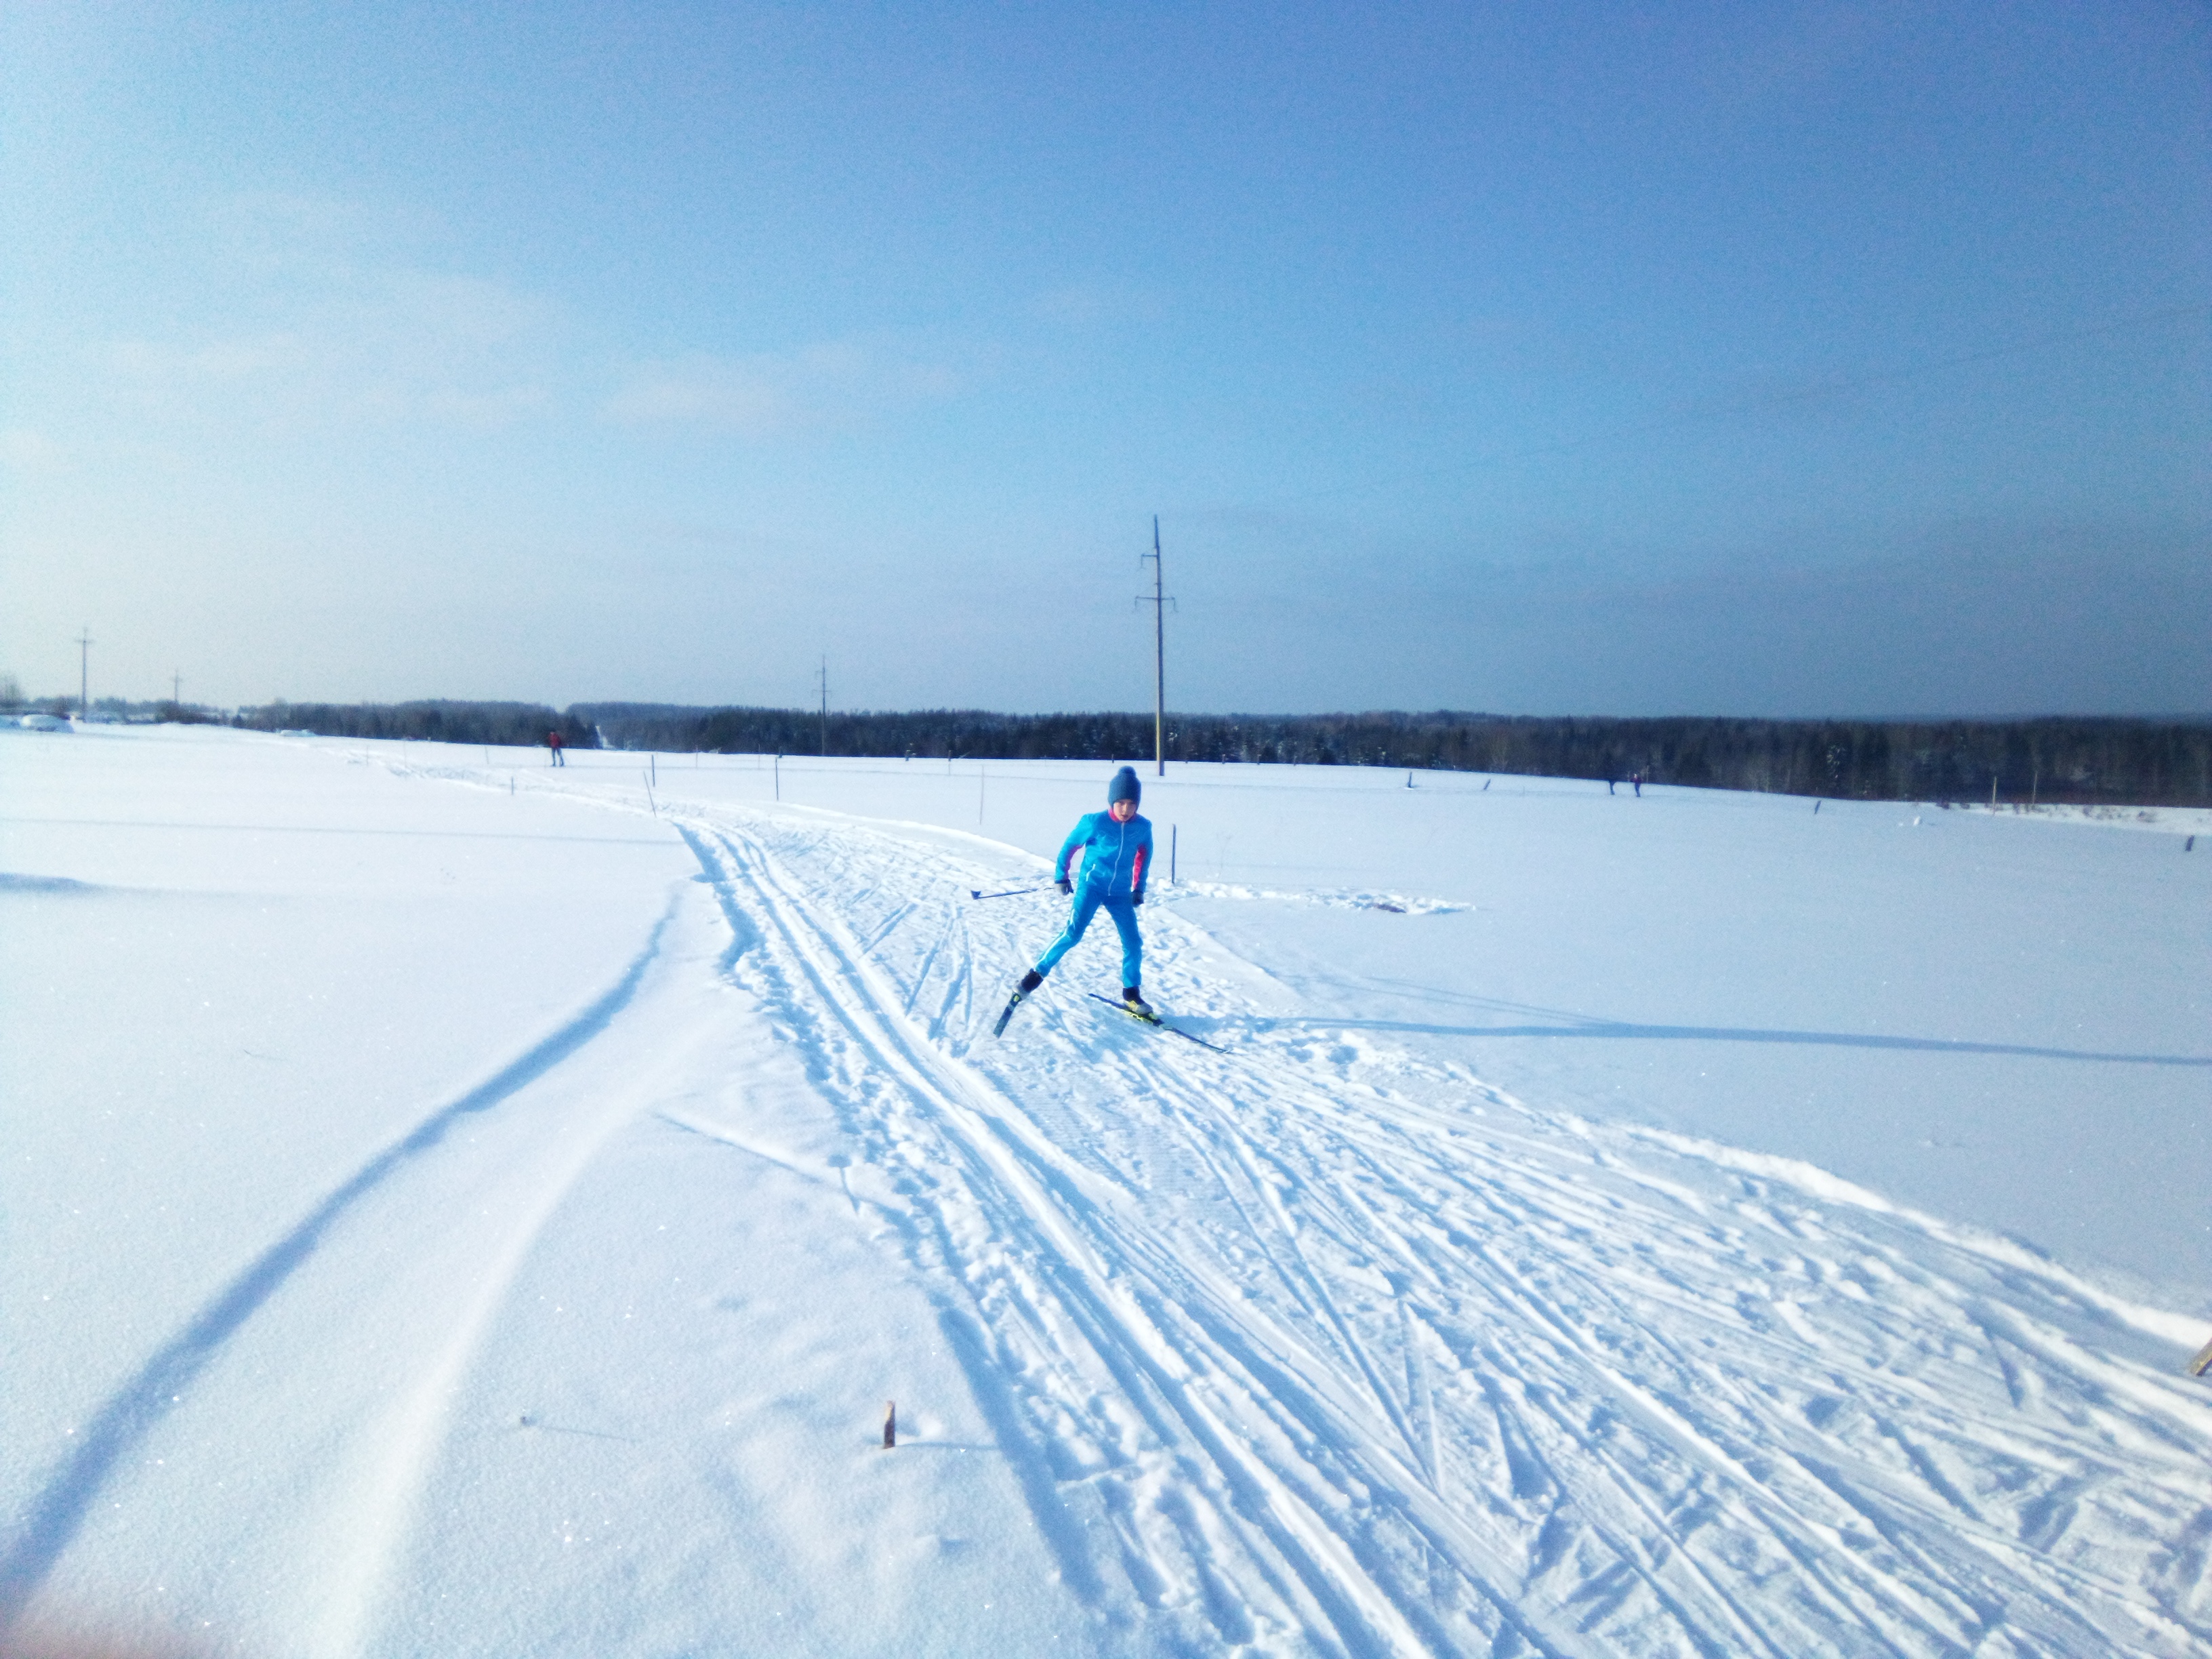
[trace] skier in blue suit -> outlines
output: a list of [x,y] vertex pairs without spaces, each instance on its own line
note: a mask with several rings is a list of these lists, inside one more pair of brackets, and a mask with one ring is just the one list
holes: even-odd
[[[1136,811],[1142,788],[1132,767],[1122,766],[1109,785],[1107,811],[1088,814],[1079,820],[1060,849],[1055,864],[1055,879],[1060,890],[1073,897],[1072,914],[1066,929],[1023,977],[1013,1002],[1035,991],[1061,958],[1079,941],[1099,908],[1103,907],[1115,923],[1122,947],[1123,1000],[1133,1012],[1149,1018],[1154,1012],[1141,995],[1142,946],[1134,909],[1143,902],[1152,850],[1152,825]],[[1085,854],[1079,875],[1071,882],[1071,862],[1079,849]]]

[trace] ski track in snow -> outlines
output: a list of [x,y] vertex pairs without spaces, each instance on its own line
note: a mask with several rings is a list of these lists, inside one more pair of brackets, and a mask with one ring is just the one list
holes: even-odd
[[[360,1220],[395,1186],[416,1177],[427,1163],[471,1158],[463,1126],[489,1116],[568,1064],[628,1008],[659,956],[670,917],[664,915],[641,951],[605,992],[478,1085],[428,1114],[409,1133],[367,1161],[289,1231],[267,1246],[95,1411],[0,1553],[0,1639],[81,1530],[112,1477],[145,1456],[142,1449],[272,1300],[295,1279],[337,1257],[348,1270],[367,1266],[380,1280],[406,1277],[380,1265],[383,1252]],[[456,1331],[441,1335],[443,1359],[416,1383],[387,1433],[362,1457],[342,1504],[350,1529],[372,1540],[349,1548],[318,1651],[348,1651],[358,1638],[374,1577],[382,1568],[414,1481],[430,1455],[440,1399],[467,1358],[490,1306],[552,1206],[589,1157],[590,1140],[580,1155],[556,1138],[526,1160],[505,1147],[507,1201],[482,1203],[492,1223],[453,1246],[415,1249],[416,1258],[480,1270],[486,1246],[505,1262]],[[338,1417],[374,1394],[354,1378]],[[601,1138],[621,1120],[602,1109]],[[355,1305],[353,1319],[369,1319],[364,1304]]]
[[1705,1156],[1694,1144],[1544,1116],[1452,1067],[1413,1062],[1354,1033],[1279,1032],[1197,974],[1193,931],[1153,913],[1148,985],[1192,1029],[1237,1045],[1229,1057],[1164,1041],[1083,1001],[1081,954],[991,1042],[998,993],[1055,926],[1058,905],[971,907],[964,891],[1017,875],[854,823],[838,830],[723,808],[681,819],[745,950],[732,962],[801,1042],[848,1127],[910,1202],[907,1249],[945,1285],[943,1317],[1002,1434],[1069,1584],[1112,1624],[1161,1620],[1181,1645],[1350,1653],[2185,1653],[2212,1639],[2200,1450],[2212,1412],[2160,1370],[2119,1308],[2018,1249]]
[[[2212,1515],[2203,1490],[2209,1409],[2117,1304],[2022,1249],[1853,1196],[1838,1182],[1690,1141],[1543,1113],[1456,1066],[1411,1057],[1352,1024],[1274,1023],[1240,997],[1218,945],[1164,907],[1147,911],[1148,988],[1176,1020],[1233,1050],[1220,1055],[1145,1030],[1080,994],[1113,948],[1091,939],[994,1043],[988,1031],[1006,987],[1060,922],[1054,896],[978,906],[966,891],[1035,878],[1018,854],[960,853],[851,817],[661,802],[715,890],[731,937],[713,967],[797,1042],[915,1268],[1042,1533],[1103,1650],[1375,1655],[2191,1654],[2212,1644]],[[376,1159],[269,1252],[118,1394],[0,1562],[0,1588],[27,1595],[61,1553],[106,1480],[180,1391],[311,1254],[390,1248],[334,1224],[457,1121],[574,1068],[581,1097],[602,1027],[660,984],[651,946],[599,1006]],[[539,1224],[614,1123],[654,1108],[650,1089],[595,1108],[592,1133],[525,1179],[500,1226],[500,1270],[441,1340],[379,1442],[401,1462],[347,1484],[387,1514],[323,1643],[339,1652],[364,1643],[412,1490],[437,1455],[438,1412]]]

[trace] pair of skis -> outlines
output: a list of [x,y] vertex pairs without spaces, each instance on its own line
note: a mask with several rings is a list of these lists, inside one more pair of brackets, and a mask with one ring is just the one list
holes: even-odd
[[1167,1023],[1156,1013],[1141,1012],[1127,1002],[1109,998],[1097,993],[1087,993],[1092,999],[1115,1009],[1134,1020],[1218,1053],[1227,1054],[1226,1048]]
[[[1230,1051],[1221,1046],[1167,1023],[1156,1013],[1141,1012],[1124,1001],[1107,997],[1095,992],[1086,994],[1095,1000],[1136,1021],[1217,1053],[1225,1054]],[[992,1034],[994,1038],[1002,1035],[1015,1010],[1030,994],[1018,989],[1012,995],[993,1026]]]

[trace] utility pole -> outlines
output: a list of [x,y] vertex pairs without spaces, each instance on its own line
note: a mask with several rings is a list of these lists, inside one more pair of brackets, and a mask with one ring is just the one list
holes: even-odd
[[1156,640],[1156,695],[1155,714],[1156,761],[1158,776],[1164,777],[1164,619],[1165,606],[1175,602],[1164,594],[1164,564],[1161,550],[1158,518],[1154,514],[1154,545],[1152,552],[1141,556],[1155,564],[1155,592],[1149,599],[1140,595],[1136,601],[1139,605],[1149,603],[1155,607]]
[[821,755],[826,758],[828,754],[826,653],[823,659],[818,675],[821,700]]
[[91,641],[88,625],[82,629],[78,642],[81,647],[81,679],[80,718],[88,720],[88,650]]

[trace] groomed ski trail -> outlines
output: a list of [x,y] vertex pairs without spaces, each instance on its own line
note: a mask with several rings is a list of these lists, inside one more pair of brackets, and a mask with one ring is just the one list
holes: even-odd
[[[1206,1395],[1225,1380],[1159,1314],[1146,1276],[1128,1271],[1143,1245],[1141,1218],[1123,1188],[1067,1157],[977,1073],[920,1044],[896,1012],[904,1000],[842,928],[798,900],[758,841],[730,829],[686,830],[727,900],[768,940],[787,1018],[811,1041],[874,1158],[897,1164],[915,1201],[910,1248],[968,1291],[973,1308],[946,1308],[948,1334],[1009,1379],[1024,1380],[1016,1398],[1053,1416],[1030,1447],[1005,1449],[1032,1468],[1027,1487],[1041,1527],[1055,1540],[1068,1585],[1118,1622],[1131,1616],[1058,1515],[1074,1494],[1054,1492],[1055,1467],[1073,1462],[1103,1500],[1091,1518],[1116,1533],[1126,1565],[1143,1571],[1151,1601],[1182,1579],[1196,1592],[1196,1571],[1174,1571],[1176,1556],[1210,1569],[1224,1544],[1243,1558],[1209,1601],[1234,1626],[1218,1633],[1233,1643],[1253,1639],[1253,1610],[1234,1605],[1255,1581],[1274,1592],[1276,1634],[1332,1628],[1352,1652],[1419,1651],[1411,1625],[1359,1569],[1327,1512],[1310,1504],[1273,1462],[1249,1449]],[[1131,1494],[1105,1486],[1111,1474],[1144,1489],[1174,1484],[1180,1501],[1141,1510]]]
[[999,1044],[981,1043],[975,985],[1009,981],[1058,907],[969,908],[964,892],[1023,873],[837,814],[669,805],[714,883],[736,938],[727,970],[791,1030],[855,1139],[904,1198],[903,1248],[942,1287],[939,1318],[1021,1472],[1030,1510],[1107,1647],[1344,1653],[2188,1653],[2212,1639],[2200,1454],[2212,1416],[2116,1304],[2021,1251],[1892,1209],[1807,1169],[1530,1109],[1459,1069],[1396,1054],[1352,1030],[1279,1030],[1197,969],[1212,947],[1162,907],[1146,911],[1155,994],[1200,1029],[1243,1028],[1235,1060],[1100,1024],[1045,991]]

